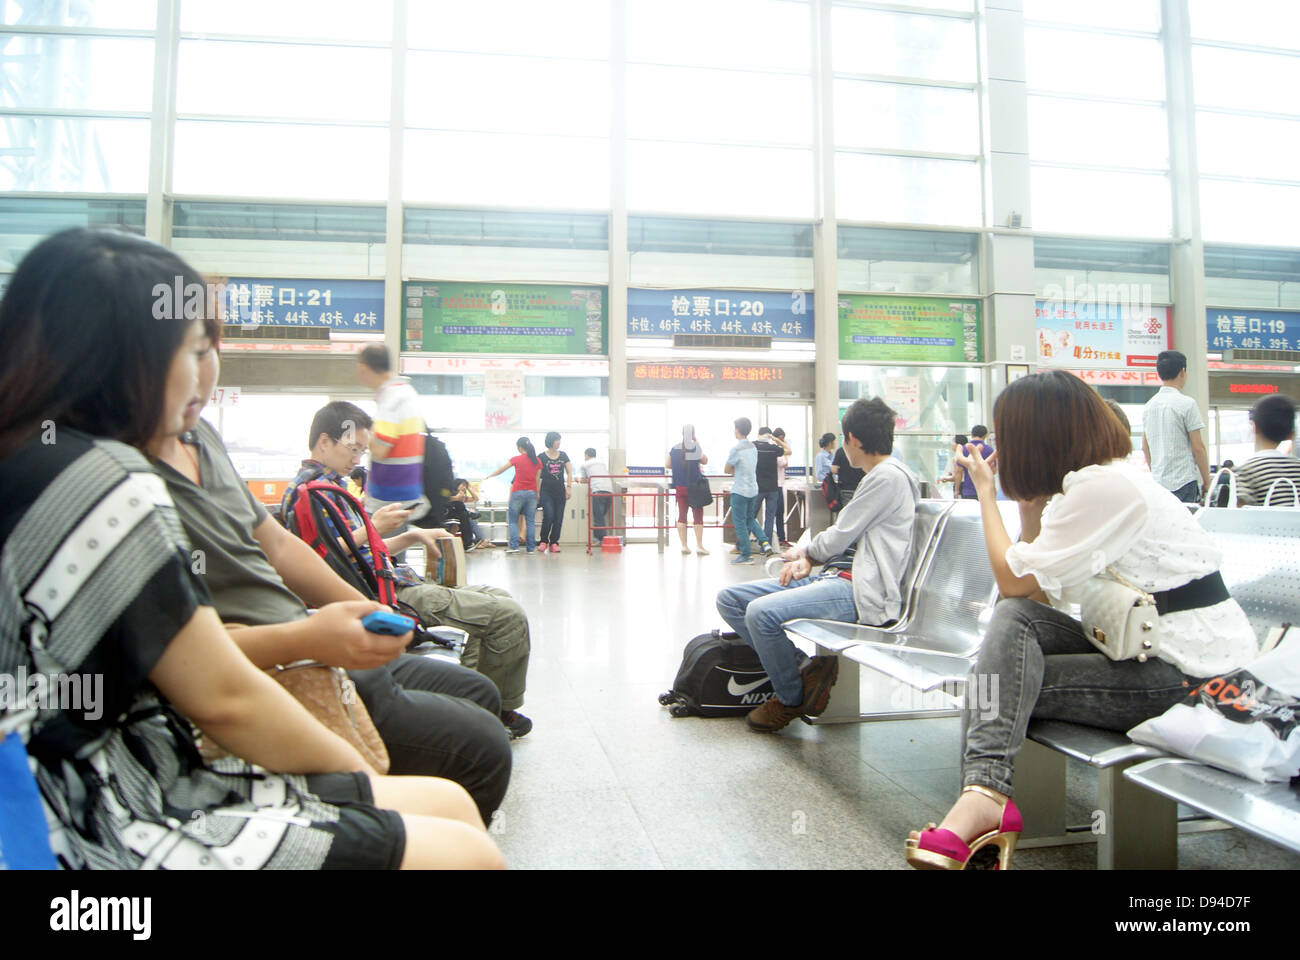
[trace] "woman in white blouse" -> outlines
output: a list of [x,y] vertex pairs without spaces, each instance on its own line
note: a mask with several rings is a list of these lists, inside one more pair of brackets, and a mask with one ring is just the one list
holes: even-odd
[[[1013,545],[997,510],[994,474],[976,450],[957,455],[959,463],[975,481],[990,560],[1001,595],[973,672],[996,679],[997,711],[968,711],[961,794],[941,824],[911,835],[906,845],[908,863],[922,869],[1006,868],[1022,825],[1012,798],[1013,766],[1031,717],[1068,721],[1122,731],[1159,714],[1188,694],[1195,681],[1250,662],[1258,645],[1243,610],[1229,597],[1219,574],[1220,552],[1182,504],[1148,474],[1126,463],[1132,447],[1128,432],[1093,390],[1073,375],[1055,370],[1014,381],[997,398],[994,415],[1002,489],[1021,505],[1021,541]],[[1080,586],[1109,570],[1157,597],[1160,654],[1148,661],[1113,661],[1090,644],[1079,621],[1058,608],[1077,601]]]

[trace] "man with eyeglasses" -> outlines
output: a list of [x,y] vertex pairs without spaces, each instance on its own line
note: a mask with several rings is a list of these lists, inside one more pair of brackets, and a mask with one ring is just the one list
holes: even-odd
[[[424,581],[412,568],[390,561],[396,553],[421,543],[433,558],[441,555],[437,540],[453,537],[446,530],[413,528],[397,532],[407,520],[407,511],[398,504],[388,504],[371,515],[371,522],[386,545],[399,599],[414,608],[426,625],[446,625],[461,628],[470,635],[461,664],[482,674],[496,685],[501,695],[501,720],[512,740],[524,736],[532,727],[531,720],[516,710],[523,702],[531,639],[525,613],[507,591],[489,586],[450,588]],[[310,455],[286,492],[281,513],[287,518],[293,509],[298,485],[317,478],[340,486],[367,449],[374,421],[356,405],[341,400],[326,405],[315,414],[309,431]],[[352,538],[367,563],[372,563],[363,518],[352,504],[337,494],[333,501],[351,528]]]

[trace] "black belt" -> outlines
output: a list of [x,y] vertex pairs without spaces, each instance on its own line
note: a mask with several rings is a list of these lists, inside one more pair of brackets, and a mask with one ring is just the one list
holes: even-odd
[[1216,571],[1212,573],[1173,589],[1154,593],[1158,615],[1163,615],[1211,606],[1231,598],[1220,572]]

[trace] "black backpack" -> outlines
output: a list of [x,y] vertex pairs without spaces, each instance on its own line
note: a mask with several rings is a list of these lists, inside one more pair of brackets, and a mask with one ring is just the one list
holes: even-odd
[[715,630],[696,637],[686,645],[682,662],[671,690],[659,695],[659,702],[668,708],[673,717],[697,716],[704,717],[740,716],[749,712],[774,695],[773,687],[756,652],[735,633]]
[[442,526],[446,519],[448,501],[454,492],[455,477],[453,464],[445,444],[431,432],[426,429],[425,436],[423,475],[424,492],[431,505],[429,511],[421,518],[411,522],[415,526],[428,529]]

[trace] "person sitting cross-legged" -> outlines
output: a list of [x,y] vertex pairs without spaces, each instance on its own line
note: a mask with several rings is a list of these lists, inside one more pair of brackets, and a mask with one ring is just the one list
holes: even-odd
[[[909,560],[919,483],[911,471],[891,455],[896,413],[879,399],[855,401],[843,417],[844,450],[852,466],[866,473],[850,501],[842,508],[834,525],[816,536],[807,547],[787,550],[779,577],[735,585],[719,592],[716,603],[722,618],[757,652],[776,694],[747,715],[748,727],[757,732],[776,732],[800,716],[816,716],[825,710],[839,670],[836,656],[806,658],[782,630],[784,622],[805,617],[878,625],[897,619],[902,607],[901,580]],[[814,562],[824,565],[818,575],[811,574]]]
[[[530,719],[517,712],[523,701],[530,650],[529,625],[524,611],[506,590],[490,586],[451,588],[424,581],[412,568],[388,560],[397,585],[397,598],[415,609],[426,626],[447,625],[465,630],[470,635],[461,663],[491,679],[501,693],[502,719],[512,739],[526,735],[533,725]],[[368,446],[372,424],[371,418],[355,404],[336,400],[317,411],[310,428],[311,457],[305,461],[283,498],[282,516],[291,516],[299,485],[315,478],[340,485]],[[391,536],[408,518],[400,504],[388,504],[369,518],[392,556],[420,542],[433,557],[441,556],[438,540],[452,538],[445,530],[413,527]],[[351,528],[352,537],[368,563],[372,562],[362,519],[353,504],[339,495],[333,499]]]

